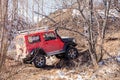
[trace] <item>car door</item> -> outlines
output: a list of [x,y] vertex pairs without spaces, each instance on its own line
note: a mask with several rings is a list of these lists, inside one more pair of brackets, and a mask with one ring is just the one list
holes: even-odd
[[39,48],[41,45],[41,41],[40,34],[33,34],[25,36],[26,42],[26,44],[28,52],[30,52],[34,49]]
[[59,40],[56,36],[54,32],[46,32],[46,34],[45,32],[43,36],[44,40],[44,48],[45,52],[49,55],[49,54],[52,55],[50,54],[55,54],[61,50],[60,43],[59,45]]

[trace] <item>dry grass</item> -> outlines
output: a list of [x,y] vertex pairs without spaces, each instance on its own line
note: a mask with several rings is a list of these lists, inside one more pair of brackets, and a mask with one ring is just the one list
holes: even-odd
[[114,32],[110,34],[107,34],[106,36],[105,45],[104,43],[104,48],[106,51],[105,55],[107,55],[103,58],[107,57],[105,58],[108,58],[112,56],[116,56],[120,55],[120,31],[118,32]]
[[[100,66],[99,67],[97,70],[94,70],[93,66],[89,64],[88,63],[84,63],[84,60],[83,61],[84,64],[80,64],[79,65],[77,61],[73,61],[73,62],[75,66],[66,65],[66,61],[62,62],[63,66],[60,67],[62,68],[58,68],[54,66],[47,66],[44,68],[38,69],[40,68],[36,68],[32,65],[27,64],[22,65],[22,64],[18,62],[14,62],[13,60],[7,60],[7,63],[8,63],[5,69],[6,69],[4,73],[2,73],[2,77],[4,77],[0,80],[7,80],[5,79],[10,80],[74,80],[72,79],[77,80],[78,78],[82,78],[84,80],[91,80],[89,79],[94,80],[119,80],[120,78],[120,67],[119,69],[120,64],[118,64],[114,59],[112,62],[108,60],[109,61],[105,61],[105,64]],[[71,61],[70,62],[71,64]]]

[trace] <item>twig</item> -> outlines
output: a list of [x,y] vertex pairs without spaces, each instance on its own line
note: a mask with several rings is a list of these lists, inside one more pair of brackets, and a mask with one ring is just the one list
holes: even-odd
[[48,16],[40,13],[36,11],[32,11],[35,13],[39,15],[41,15],[47,18],[53,22],[54,23],[55,23],[57,22]]

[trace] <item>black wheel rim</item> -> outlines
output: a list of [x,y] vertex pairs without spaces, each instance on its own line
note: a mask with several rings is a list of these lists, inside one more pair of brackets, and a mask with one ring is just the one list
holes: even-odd
[[35,60],[37,65],[41,67],[42,66],[43,66],[45,62],[44,57],[39,57],[41,56],[35,58],[37,59]]
[[77,52],[75,49],[70,49],[68,52],[68,56],[71,58],[76,58]]

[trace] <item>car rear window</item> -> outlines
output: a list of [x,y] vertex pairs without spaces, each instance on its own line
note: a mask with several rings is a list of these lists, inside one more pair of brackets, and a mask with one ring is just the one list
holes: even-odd
[[29,43],[33,43],[40,42],[40,36],[36,35],[38,36],[30,36],[28,37],[28,41]]

